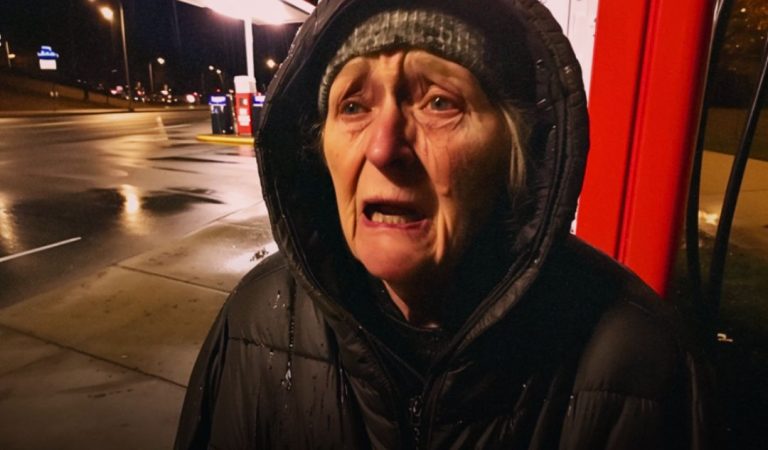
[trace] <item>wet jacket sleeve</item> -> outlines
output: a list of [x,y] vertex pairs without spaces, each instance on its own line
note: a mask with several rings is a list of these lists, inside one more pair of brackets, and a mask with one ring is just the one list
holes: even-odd
[[203,345],[193,369],[185,398],[175,441],[174,448],[178,450],[187,449],[206,449],[210,440],[212,419],[226,353],[227,341],[227,305],[225,304],[215,321]]

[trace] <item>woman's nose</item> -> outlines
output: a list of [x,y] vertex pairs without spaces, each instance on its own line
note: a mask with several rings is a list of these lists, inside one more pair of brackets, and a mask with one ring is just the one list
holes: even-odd
[[416,158],[406,132],[407,122],[401,106],[392,100],[382,107],[371,125],[373,127],[371,138],[366,153],[366,158],[374,165],[381,170],[395,166],[400,167],[408,164]]

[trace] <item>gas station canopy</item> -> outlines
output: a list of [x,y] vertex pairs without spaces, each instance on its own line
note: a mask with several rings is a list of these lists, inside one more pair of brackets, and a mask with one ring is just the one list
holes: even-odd
[[184,3],[207,8],[227,16],[239,19],[250,19],[253,24],[260,25],[294,23],[302,23],[314,9],[314,5],[304,0],[253,0],[249,1],[237,0],[178,0]]

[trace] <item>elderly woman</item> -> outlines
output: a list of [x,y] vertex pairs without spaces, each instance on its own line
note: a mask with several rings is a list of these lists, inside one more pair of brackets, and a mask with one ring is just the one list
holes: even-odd
[[674,320],[648,287],[626,269],[568,234],[584,170],[588,128],[580,71],[568,43],[546,9],[534,0],[324,0],[303,26],[269,90],[256,145],[262,185],[279,251],[248,274],[227,302],[204,345],[189,386],[176,444],[177,448],[346,449],[454,448],[597,449],[705,448],[709,431],[703,373]]

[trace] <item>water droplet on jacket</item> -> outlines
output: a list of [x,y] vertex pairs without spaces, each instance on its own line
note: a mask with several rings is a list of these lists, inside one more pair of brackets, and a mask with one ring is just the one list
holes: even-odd
[[273,301],[271,305],[272,309],[277,309],[279,302],[281,298],[281,293],[278,289],[276,296]]
[[566,415],[567,414],[568,416],[572,415],[573,411],[574,397],[574,395],[570,395],[568,407]]
[[284,378],[281,382],[281,384],[286,390],[290,391],[292,387],[292,377],[291,370],[292,369],[288,368],[285,374]]

